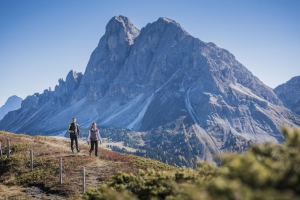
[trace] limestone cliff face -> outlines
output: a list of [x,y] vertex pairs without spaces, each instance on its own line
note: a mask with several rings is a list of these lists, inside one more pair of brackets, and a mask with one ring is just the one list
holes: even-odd
[[274,91],[282,101],[286,107],[291,109],[291,110],[299,115],[300,115],[300,76],[295,76],[297,77],[294,77],[285,83],[278,86],[274,89]]
[[239,62],[235,58],[230,52],[211,43],[206,43],[190,35],[175,21],[165,18],[160,18],[156,21],[148,24],[139,31],[126,17],[116,16],[110,20],[106,27],[106,31],[90,58],[84,74],[69,74],[65,82],[61,80],[53,92],[47,90],[42,94],[36,94],[27,98],[22,105],[22,109],[5,117],[0,123],[0,127],[18,132],[54,134],[65,130],[72,117],[76,117],[81,126],[88,127],[95,121],[100,125],[106,126],[123,127],[136,131],[142,131],[150,134],[154,133],[184,134],[185,142],[191,142],[192,146],[201,145],[201,150],[195,151],[194,156],[201,159],[212,160],[214,154],[234,148],[231,140],[248,142],[254,140],[260,142],[270,141],[283,142],[280,130],[283,125],[295,126],[300,124],[298,117],[285,107],[272,89],[265,85]]
[[73,97],[73,101],[77,101],[85,97],[89,100],[98,100],[103,97],[104,97],[110,85],[114,80],[119,73],[124,63],[128,56],[133,44],[134,44],[134,40],[139,34],[139,30],[132,24],[128,18],[121,16],[116,16],[110,20],[106,27],[106,31],[104,35],[101,39],[97,47],[93,52],[86,68],[82,82],[78,90]]

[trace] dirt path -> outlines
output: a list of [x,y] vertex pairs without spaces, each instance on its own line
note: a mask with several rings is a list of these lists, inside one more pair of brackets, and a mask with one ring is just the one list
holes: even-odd
[[[90,144],[89,146],[83,138],[79,140],[80,153],[72,153],[70,146],[70,139],[62,137],[54,137],[37,136],[33,137],[24,135],[1,133],[0,140],[4,142],[9,137],[13,146],[20,148],[11,154],[18,154],[22,158],[29,156],[29,150],[26,145],[33,151],[35,164],[34,170],[32,174],[35,174],[35,179],[31,176],[27,166],[22,165],[19,169],[13,168],[0,177],[4,180],[0,184],[0,200],[5,199],[61,199],[65,199],[80,198],[82,194],[83,183],[82,168],[84,165],[86,173],[86,190],[94,188],[108,181],[110,177],[120,171],[129,173],[133,172],[137,172],[137,168],[132,164],[132,157],[130,156],[110,151],[103,148],[105,144],[99,145],[98,156],[89,156]],[[22,170],[23,173],[27,174],[29,182],[21,184],[25,187],[23,187],[16,182],[16,176],[20,177],[16,170]],[[58,171],[59,165],[58,159],[61,157],[63,161],[63,184],[59,184],[59,175]],[[45,175],[48,178],[37,178]],[[10,188],[8,183],[13,184]],[[24,147],[26,150],[19,149]]]

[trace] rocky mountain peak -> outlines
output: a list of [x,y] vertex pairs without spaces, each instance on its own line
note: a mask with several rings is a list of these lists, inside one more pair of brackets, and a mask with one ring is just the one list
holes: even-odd
[[289,84],[297,85],[300,86],[300,76],[296,76],[292,78],[289,82]]
[[183,27],[178,23],[174,20],[164,17],[160,17],[157,21],[157,23],[163,24],[167,25],[172,24],[185,31]]
[[169,24],[173,24],[177,26],[182,28],[179,23],[178,23],[175,21],[165,17],[161,17],[155,22],[154,23],[169,25]]
[[[114,16],[108,23],[106,27],[106,32],[101,38],[97,47],[93,52],[89,61],[78,91],[77,91],[73,98],[73,103],[85,97],[90,100],[97,100],[105,95],[110,83],[114,80],[119,73],[132,48],[133,45],[140,32],[131,22],[127,17],[121,16]],[[93,84],[96,82],[98,84]]]
[[6,102],[1,108],[0,106],[0,121],[8,112],[19,109],[21,107],[21,103],[23,100],[23,99],[15,95],[14,95],[10,97],[9,97]]
[[[106,27],[106,31],[105,35],[112,37],[115,36],[119,38],[119,42],[121,42],[128,41],[131,46],[134,42],[134,39],[139,35],[139,31],[131,22],[128,18],[120,15],[112,18],[108,23]],[[112,40],[114,39],[109,39],[108,41],[110,49],[114,48],[116,46],[115,41]]]
[[75,71],[71,70],[68,74],[66,78],[66,85],[67,93],[70,95],[72,95],[74,91],[78,88],[80,81],[83,76],[83,74],[81,73],[76,73]]
[[[178,23],[174,20],[172,20],[168,18],[164,17],[160,17],[157,21],[150,23],[144,28],[142,28],[149,31],[149,29],[152,30],[157,30],[157,31],[162,33],[167,30],[172,30],[172,33],[173,31],[175,35],[176,34],[179,32],[183,33],[185,35],[189,35],[189,33]],[[169,34],[169,32],[168,31],[165,33]]]
[[22,98],[19,97],[15,95],[14,95],[10,97],[9,97],[6,102],[5,104],[9,103],[13,103],[22,101]]
[[66,78],[66,82],[68,80],[74,80],[76,82],[80,82],[81,77],[82,79],[83,74],[81,72],[77,73],[76,71],[71,70],[68,74]]

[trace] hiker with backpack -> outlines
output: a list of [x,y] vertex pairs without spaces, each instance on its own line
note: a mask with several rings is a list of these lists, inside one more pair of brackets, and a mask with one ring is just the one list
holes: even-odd
[[92,152],[93,152],[95,146],[95,156],[98,156],[98,141],[99,141],[101,145],[102,143],[99,131],[97,128],[97,126],[95,122],[91,124],[93,125],[92,126],[90,130],[89,131],[87,139],[89,145],[89,143],[91,143],[91,147],[89,151],[89,155],[90,157]]
[[73,146],[75,140],[75,142],[77,152],[80,152],[78,144],[78,139],[80,135],[80,131],[79,126],[76,122],[76,118],[72,118],[72,122],[73,123],[69,124],[68,131],[70,133],[71,145],[71,149],[73,154],[74,152],[74,148]]

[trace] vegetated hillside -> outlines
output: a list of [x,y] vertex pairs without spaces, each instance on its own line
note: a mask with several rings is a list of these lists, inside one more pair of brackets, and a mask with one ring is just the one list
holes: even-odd
[[[113,145],[109,145],[109,148],[117,152],[136,155],[154,159],[168,164],[174,166],[195,168],[199,160],[194,155],[203,153],[203,146],[196,137],[195,133],[189,138],[185,133],[174,133],[170,127],[162,127],[155,129],[149,133],[145,132],[135,132],[128,129],[115,127],[98,127],[102,137],[112,142],[122,142],[124,147],[124,148]],[[243,137],[236,135],[229,135],[226,141],[226,151],[241,153],[247,150],[255,141],[246,139]],[[81,137],[85,138],[87,137],[88,129],[81,128]],[[218,163],[219,161],[218,156],[214,155],[214,162]],[[131,149],[133,148],[136,151],[130,151],[126,150],[127,146]],[[69,133],[66,133],[65,137],[69,137]]]
[[[153,199],[183,199],[196,200],[200,199],[209,200],[220,199],[224,200],[231,199],[237,200],[242,199],[248,200],[283,199],[300,199],[300,129],[291,130],[284,128],[283,133],[286,140],[284,144],[269,143],[253,146],[243,154],[226,154],[219,157],[222,163],[220,167],[204,162],[199,162],[197,169],[176,168],[151,160],[112,152],[100,149],[101,154],[100,158],[85,156],[89,146],[83,145],[79,154],[69,154],[68,142],[41,136],[34,137],[23,135],[17,135],[4,132],[0,132],[0,138],[2,145],[8,136],[12,142],[12,156],[7,159],[1,156],[0,163],[0,198],[16,198],[21,196],[26,199],[37,198],[52,199],[56,198],[83,199],[112,199],[116,200]],[[87,191],[83,196],[81,192],[81,168],[84,164],[87,170]],[[64,172],[63,185],[58,185],[58,157],[63,157]],[[35,152],[35,165],[34,172],[30,172],[28,150],[32,148]]]
[[[139,169],[169,170],[177,168],[152,160],[118,153],[99,148],[99,157],[92,156],[88,156],[89,145],[84,144],[80,144],[81,153],[72,154],[70,150],[70,144],[69,140],[59,140],[54,138],[41,136],[31,136],[20,134],[16,134],[0,131],[0,140],[4,155],[0,157],[0,199],[4,199],[20,197],[27,199],[34,198],[38,198],[51,199],[55,198],[62,199],[68,199],[81,198],[82,184],[82,167],[86,167],[86,177],[87,189],[96,187],[100,184],[107,181],[110,177],[118,172],[137,173]],[[59,157],[62,157],[63,169],[63,185],[59,184]],[[29,152],[31,149],[34,153],[34,169],[32,173],[30,170],[30,159]],[[5,158],[7,151],[7,138],[10,139],[12,153],[9,158]]]
[[172,171],[165,172],[152,170],[148,171],[144,171],[140,170],[138,174],[120,173],[112,177],[111,181],[94,189],[89,190],[84,197],[86,199],[145,199],[164,199],[213,200],[217,199],[225,200],[229,199],[240,200],[259,200],[272,199],[289,200],[300,199],[300,172],[299,168],[300,162],[300,130],[293,130],[283,129],[283,134],[286,139],[285,143],[281,145],[274,143],[267,143],[263,145],[255,145],[243,154],[226,154],[221,156],[222,164],[220,168],[205,162],[198,163],[198,168],[194,170],[190,169],[179,169]]

